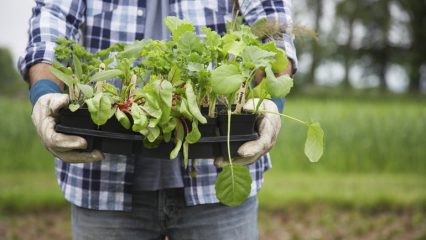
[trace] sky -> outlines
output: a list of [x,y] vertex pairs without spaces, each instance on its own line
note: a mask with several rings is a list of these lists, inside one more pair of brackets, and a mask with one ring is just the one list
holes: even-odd
[[14,1],[0,0],[0,47],[6,47],[10,49],[16,62],[19,56],[24,52],[26,45],[28,37],[27,33],[28,29],[28,21],[31,15],[32,8],[35,4],[34,0],[20,0]]

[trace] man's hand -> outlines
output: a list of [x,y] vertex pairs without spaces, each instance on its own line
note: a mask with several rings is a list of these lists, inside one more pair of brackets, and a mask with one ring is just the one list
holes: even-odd
[[69,99],[68,94],[50,93],[40,97],[34,106],[32,114],[32,120],[41,139],[46,148],[57,157],[66,162],[73,163],[84,163],[102,160],[104,156],[98,149],[91,152],[82,152],[77,150],[87,148],[87,143],[84,138],[77,136],[73,136],[57,133],[54,129],[59,109],[68,105]]
[[[238,150],[239,157],[233,158],[233,163],[241,164],[245,165],[253,163],[259,159],[271,149],[275,145],[277,137],[281,127],[281,119],[278,114],[268,113],[266,112],[274,112],[278,113],[277,106],[271,100],[265,99],[261,104],[258,111],[265,111],[264,113],[260,113],[258,118],[256,124],[257,129],[260,136],[257,140],[248,142],[242,145]],[[253,112],[258,103],[259,99],[255,98],[256,99],[249,99],[243,107],[244,111]],[[222,167],[229,162],[223,158],[218,158],[214,160],[215,167]]]

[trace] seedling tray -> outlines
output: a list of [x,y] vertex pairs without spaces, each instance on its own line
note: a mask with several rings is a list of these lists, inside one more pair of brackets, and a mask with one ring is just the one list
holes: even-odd
[[[189,145],[188,156],[190,159],[199,158],[212,158],[222,156],[227,158],[228,154],[227,147],[227,136],[217,136],[215,137],[202,137],[197,143]],[[231,157],[239,156],[237,152],[239,147],[248,141],[256,140],[259,137],[257,133],[251,133],[253,134],[241,135],[234,135],[230,136],[230,149]]]
[[[105,153],[128,155],[137,154],[141,154],[147,157],[160,158],[168,158],[174,146],[173,142],[167,143],[162,143],[156,148],[149,149],[143,146],[144,136],[129,129],[123,128],[119,122],[114,117],[109,119],[107,123],[101,126],[97,126],[92,123],[89,112],[85,109],[80,109],[75,112],[71,112],[67,109],[61,109],[59,123],[55,126],[55,130],[61,133],[80,136],[86,139],[88,146],[84,151],[91,151],[97,149]],[[220,115],[216,118],[208,118],[208,124],[199,124],[199,129],[202,136],[198,142],[189,145],[188,156],[190,159],[199,158],[213,158],[221,156],[228,158],[227,143],[227,114]],[[254,129],[255,115],[249,114],[231,115],[230,153],[232,157],[239,156],[237,152],[239,147],[248,141],[256,140],[259,136]]]

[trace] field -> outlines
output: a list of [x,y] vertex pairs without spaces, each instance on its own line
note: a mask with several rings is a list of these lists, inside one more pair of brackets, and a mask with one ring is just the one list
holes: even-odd
[[[387,96],[337,97],[329,98],[300,96],[287,100],[285,113],[302,119],[319,121],[323,127],[326,135],[325,156],[317,163],[310,163],[303,154],[303,149],[305,130],[303,126],[289,120],[285,120],[277,145],[272,152],[274,167],[266,175],[265,185],[260,194],[260,211],[259,222],[262,239],[426,239],[426,150],[424,146],[426,138],[426,99],[421,97]],[[40,144],[31,124],[29,104],[25,101],[0,98],[0,107],[4,112],[0,122],[0,182],[0,239],[69,239],[69,219],[68,206],[57,187],[50,155]]]

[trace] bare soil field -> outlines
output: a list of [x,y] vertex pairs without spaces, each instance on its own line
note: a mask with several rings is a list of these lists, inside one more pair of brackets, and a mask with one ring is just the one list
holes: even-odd
[[[338,208],[327,206],[320,205],[306,207],[298,206],[290,207],[281,210],[275,209],[268,210],[262,209],[259,214],[260,240],[315,239],[337,239],[390,240],[394,239],[413,240],[426,239],[426,211],[409,209],[375,210],[362,210]],[[34,211],[26,213],[7,213],[0,217],[0,240],[6,240],[66,240],[71,239],[70,230],[70,221],[69,212],[67,208]]]

